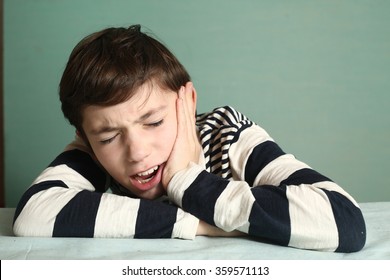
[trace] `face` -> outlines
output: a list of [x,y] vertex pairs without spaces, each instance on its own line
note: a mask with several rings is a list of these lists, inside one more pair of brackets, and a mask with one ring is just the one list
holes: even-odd
[[133,97],[123,103],[107,107],[97,106],[87,106],[83,113],[83,129],[97,159],[110,175],[123,186],[139,197],[147,199],[156,199],[165,193],[161,184],[162,172],[174,145],[177,132],[176,107],[177,93],[167,90],[163,90],[155,85],[144,85],[137,91]]

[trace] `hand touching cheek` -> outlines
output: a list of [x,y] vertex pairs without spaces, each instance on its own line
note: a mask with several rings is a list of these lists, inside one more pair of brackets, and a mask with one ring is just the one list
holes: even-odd
[[172,150],[164,169],[162,181],[164,188],[166,189],[171,179],[177,172],[186,168],[190,162],[198,162],[201,150],[201,146],[199,142],[196,130],[195,118],[196,106],[196,92],[191,82],[189,82],[179,90],[178,97],[176,101],[177,125],[177,136]]

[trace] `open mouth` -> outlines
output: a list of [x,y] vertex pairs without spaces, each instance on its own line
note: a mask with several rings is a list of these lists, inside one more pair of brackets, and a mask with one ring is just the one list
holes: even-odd
[[154,167],[153,167],[148,170],[137,174],[132,177],[140,183],[143,184],[145,184],[151,181],[158,172],[158,171],[160,167],[159,165]]
[[141,198],[152,199],[157,198],[161,196],[166,192],[162,184],[162,176],[164,171],[165,163],[160,164],[138,173],[128,176],[127,186],[133,194]]

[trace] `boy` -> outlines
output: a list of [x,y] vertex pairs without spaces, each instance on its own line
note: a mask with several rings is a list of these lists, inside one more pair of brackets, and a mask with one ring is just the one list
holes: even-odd
[[64,115],[77,130],[76,139],[42,173],[22,197],[15,214],[14,231],[17,236],[51,236],[157,238],[174,238],[193,239],[195,235],[226,236],[249,235],[281,245],[307,249],[349,252],[361,250],[365,243],[365,225],[360,209],[352,197],[336,184],[289,154],[284,153],[264,130],[231,107],[216,108],[213,112],[196,116],[196,91],[186,70],[168,49],[152,37],[140,31],[139,24],[128,28],[109,28],[85,37],[75,48],[71,54],[60,83],[60,98]]

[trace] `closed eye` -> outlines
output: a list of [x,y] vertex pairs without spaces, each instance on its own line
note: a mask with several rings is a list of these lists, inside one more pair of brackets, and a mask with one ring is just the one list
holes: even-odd
[[114,141],[115,139],[119,134],[118,134],[114,135],[114,136],[107,139],[101,140],[100,143],[103,144],[108,144]]
[[163,122],[163,120],[159,120],[161,121],[150,123],[151,124],[147,124],[147,126],[152,127],[156,127],[160,126]]

